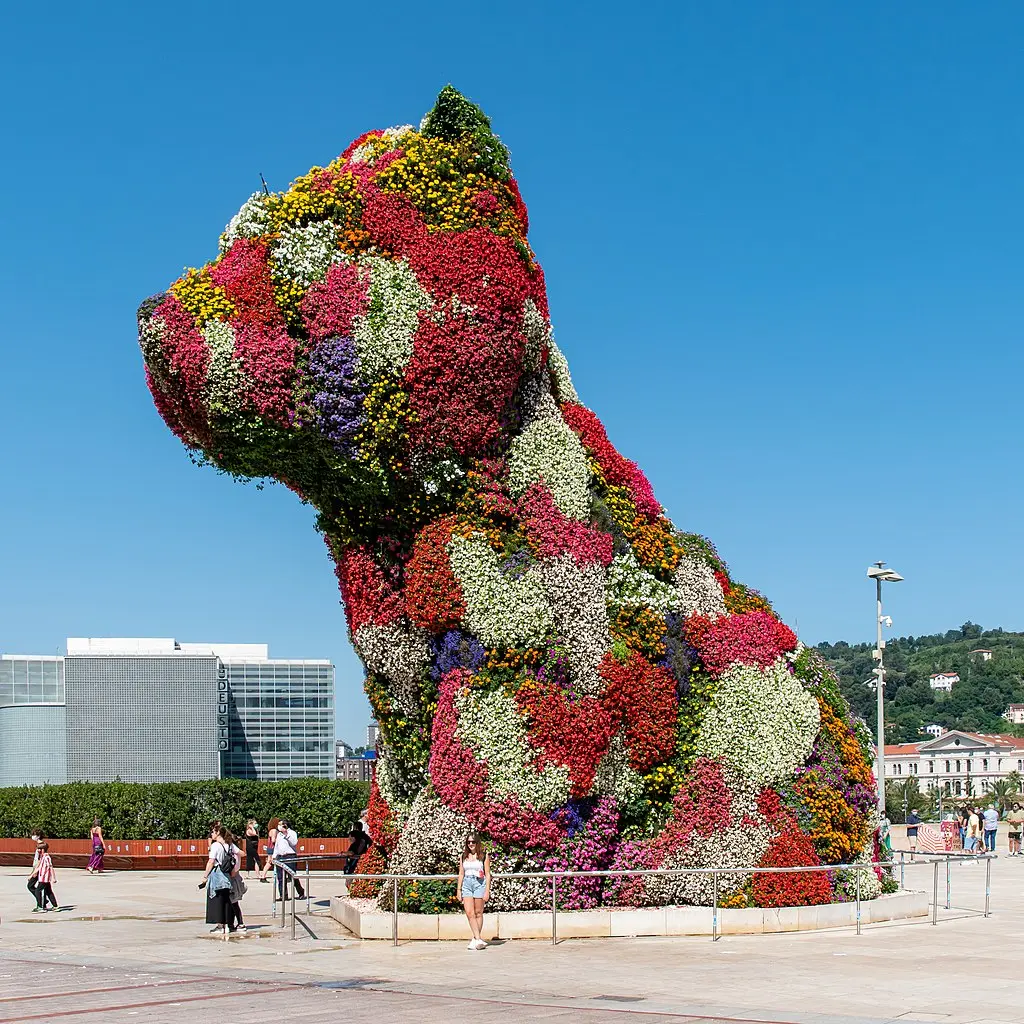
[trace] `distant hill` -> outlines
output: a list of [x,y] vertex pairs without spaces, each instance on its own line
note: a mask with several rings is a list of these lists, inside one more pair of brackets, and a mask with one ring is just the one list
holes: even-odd
[[[987,630],[969,621],[959,628],[942,634],[888,639],[885,650],[887,741],[892,742],[913,742],[920,739],[922,727],[932,723],[968,731],[997,732],[1024,735],[1024,727],[1012,727],[1001,717],[1008,704],[1024,702],[1024,633],[1008,632],[1000,628]],[[850,644],[842,641],[818,644],[817,648],[839,674],[842,691],[856,712],[875,728],[875,692],[863,683],[871,678],[873,643]],[[961,677],[949,695],[936,695],[930,688],[929,677],[936,672],[954,671]],[[992,650],[992,658],[987,661],[969,652],[979,648]]]

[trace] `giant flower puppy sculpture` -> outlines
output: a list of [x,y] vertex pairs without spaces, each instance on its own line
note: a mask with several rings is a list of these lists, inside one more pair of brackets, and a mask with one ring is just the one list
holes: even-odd
[[[276,478],[314,506],[337,573],[351,639],[366,668],[366,689],[382,733],[369,822],[378,847],[364,864],[416,872],[451,869],[465,831],[481,830],[492,844],[496,870],[686,867],[832,862],[871,855],[872,778],[859,736],[831,673],[777,618],[764,598],[733,579],[707,539],[680,531],[667,519],[640,467],[618,452],[595,414],[581,403],[551,329],[543,274],[528,241],[528,216],[504,148],[481,111],[449,86],[419,125],[366,132],[326,167],[315,167],[283,193],[252,195],[227,225],[216,258],[141,304],[138,329],[149,387],[167,426],[202,460],[236,476]],[[566,906],[710,900],[710,885],[699,876],[585,880],[562,887]],[[795,881],[762,886],[738,870],[721,887],[731,902],[820,902],[843,894],[831,876],[762,876]],[[495,884],[496,907],[529,907],[546,898],[537,882]]]

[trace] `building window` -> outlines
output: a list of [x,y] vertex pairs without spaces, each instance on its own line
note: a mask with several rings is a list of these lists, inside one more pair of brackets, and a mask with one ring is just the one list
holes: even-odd
[[946,759],[945,764],[945,771],[947,774],[950,773],[950,761]]
[[934,773],[934,760],[930,760],[928,763],[928,769],[929,773]]
[[962,795],[962,785],[960,781],[956,781],[955,786],[955,795],[959,796]]
[[955,763],[955,769],[958,774],[961,770],[961,762],[958,758]]
[[988,771],[989,767],[989,758],[984,758],[982,763],[982,767],[984,771]]

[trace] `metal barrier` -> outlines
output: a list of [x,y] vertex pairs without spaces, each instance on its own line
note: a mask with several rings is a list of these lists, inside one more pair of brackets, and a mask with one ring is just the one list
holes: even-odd
[[[751,867],[650,869],[492,873],[492,879],[551,879],[551,924],[552,944],[557,945],[557,892],[559,879],[586,877],[613,877],[618,878],[644,876],[674,877],[698,874],[712,876],[713,895],[712,906],[712,942],[718,941],[719,875],[804,873],[815,872],[855,872],[856,934],[861,935],[861,872],[895,868],[899,862],[903,889],[904,864],[900,862],[894,860],[865,863],[790,867]],[[977,855],[951,852],[917,854],[917,862],[933,864],[932,926],[938,924],[938,881],[940,864],[945,862],[947,875],[946,909],[950,909],[949,894],[949,866],[952,860],[986,861],[984,917],[990,917],[991,867],[995,854]],[[369,880],[381,883],[392,882],[392,942],[398,946],[398,890],[400,881],[458,881],[455,874],[426,875],[418,874],[350,874],[331,872],[317,872],[316,879]],[[307,916],[310,914],[309,876],[309,858],[297,858],[296,869],[284,864],[275,865],[281,872],[281,928],[285,927],[288,882],[294,883],[299,878],[298,861],[305,862]],[[291,939],[296,937],[296,901],[293,891],[292,906]],[[277,883],[276,879],[272,916],[276,921]]]

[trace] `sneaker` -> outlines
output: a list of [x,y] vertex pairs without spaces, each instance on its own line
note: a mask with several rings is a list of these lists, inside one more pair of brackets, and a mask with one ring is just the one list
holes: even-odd
[[239,933],[244,934],[247,932],[247,927],[243,924],[238,926],[239,927],[235,930]]
[[482,939],[475,940],[477,950],[480,950],[484,948],[487,948],[488,944],[486,941]]
[[37,906],[32,909],[31,913],[39,913],[43,912],[43,911],[42,907]]
[[476,944],[476,940],[471,940],[468,944],[467,949],[471,951],[475,951],[479,948]]

